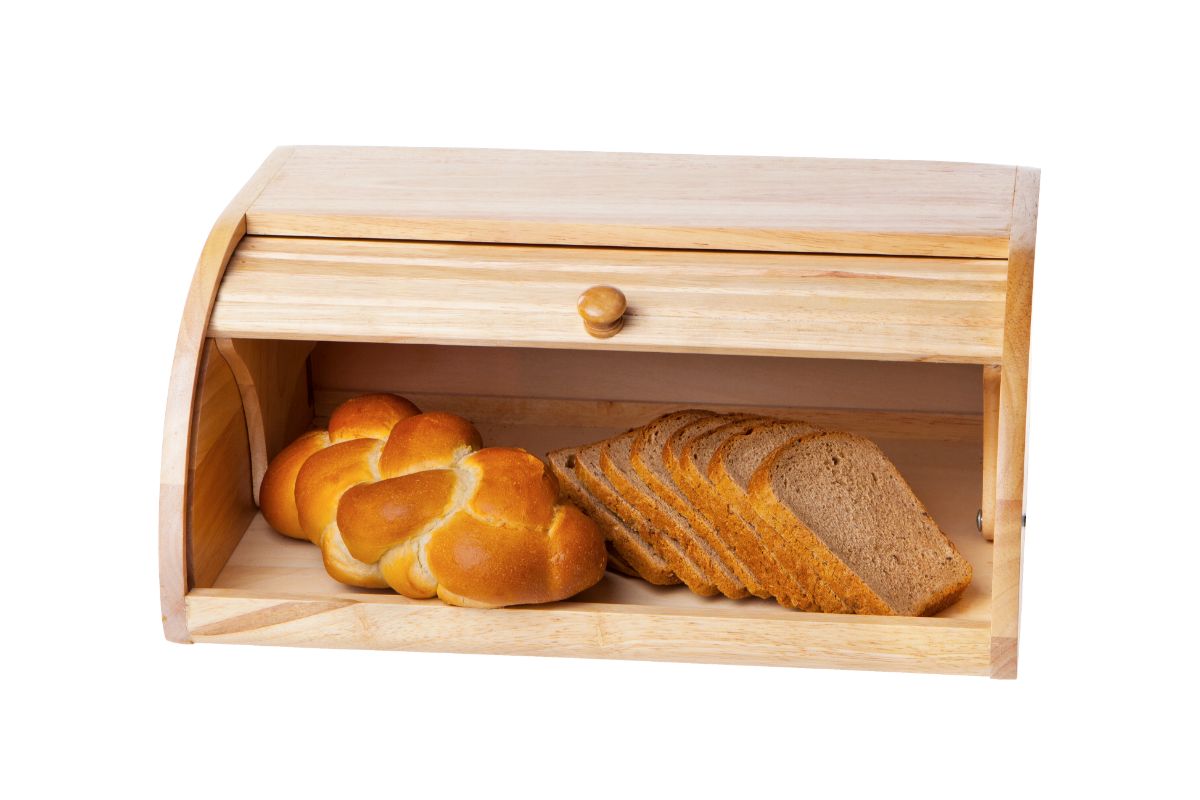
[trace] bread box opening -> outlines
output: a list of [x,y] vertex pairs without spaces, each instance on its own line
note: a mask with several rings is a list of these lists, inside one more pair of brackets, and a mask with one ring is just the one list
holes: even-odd
[[[645,423],[661,413],[684,408],[749,412],[808,421],[828,430],[847,430],[870,437],[893,460],[928,510],[974,568],[973,581],[961,599],[934,617],[891,620],[892,625],[909,624],[917,634],[943,638],[942,644],[906,661],[891,652],[878,656],[888,668],[927,669],[932,658],[942,671],[986,672],[991,599],[991,546],[975,527],[981,502],[984,383],[980,366],[683,353],[215,338],[208,343],[202,368],[191,489],[189,625],[195,640],[260,638],[262,618],[242,631],[220,606],[233,598],[302,597],[305,611],[346,602],[423,607],[441,605],[339,584],[325,573],[318,548],[273,532],[257,511],[254,494],[268,460],[300,432],[324,424],[339,402],[361,393],[390,392],[405,396],[424,410],[450,411],[470,419],[481,431],[485,445],[519,446],[541,457],[554,448],[590,443]],[[769,600],[700,597],[682,586],[660,587],[610,570],[597,586],[563,603],[520,609],[520,613],[631,611],[641,620],[657,614],[694,615],[738,629],[738,625],[827,626],[831,623],[864,636],[877,636],[881,618],[809,613],[786,609]],[[761,644],[747,643],[739,659],[776,664],[776,651],[787,649],[787,636]],[[331,628],[325,645],[376,646]],[[450,648],[490,650],[486,637]],[[289,624],[266,625],[287,640]],[[562,652],[548,641],[545,652]],[[688,658],[685,647],[671,656]]]

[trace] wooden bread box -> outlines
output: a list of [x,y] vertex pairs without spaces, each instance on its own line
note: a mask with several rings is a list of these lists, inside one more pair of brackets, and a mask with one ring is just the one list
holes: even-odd
[[[1021,167],[949,163],[446,149],[286,147],[275,150],[221,215],[202,251],[182,320],[166,410],[160,516],[161,613],[168,640],[644,659],[1016,676],[1020,593],[1027,364],[1039,172]],[[760,599],[701,598],[682,587],[658,587],[610,572],[596,587],[560,604],[480,610],[344,586],[326,575],[318,548],[272,532],[255,505],[268,459],[351,395],[379,391],[400,393],[424,409],[455,412],[475,422],[488,445],[518,445],[542,457],[551,448],[593,442],[680,407],[765,412],[865,434],[879,443],[974,569],[974,581],[958,604],[927,618],[802,613]]]

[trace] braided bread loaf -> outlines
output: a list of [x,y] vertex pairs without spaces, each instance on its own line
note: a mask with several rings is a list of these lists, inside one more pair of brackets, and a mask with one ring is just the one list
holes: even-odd
[[481,436],[467,420],[448,413],[423,413],[406,399],[383,394],[354,397],[332,412],[327,431],[309,431],[279,453],[270,463],[260,488],[260,505],[267,522],[284,535],[311,541],[321,548],[326,569],[336,580],[359,587],[390,588],[413,599],[436,597],[454,605],[488,607],[556,601],[573,595],[600,581],[606,567],[605,539],[590,518],[560,496],[557,482],[538,458],[519,448],[481,448]]

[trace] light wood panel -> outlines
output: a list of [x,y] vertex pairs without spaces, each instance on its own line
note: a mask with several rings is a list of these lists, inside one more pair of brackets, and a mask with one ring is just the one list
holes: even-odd
[[260,486],[270,459],[308,427],[314,417],[308,379],[307,358],[313,347],[311,342],[216,339],[216,344],[232,370],[242,397],[250,443],[253,498],[258,503]]
[[274,235],[767,251],[866,253],[1004,258],[1006,251],[1014,172],[1013,167],[955,163],[504,150],[302,147],[249,209],[249,233]]
[[257,509],[251,495],[251,464],[246,425],[240,393],[232,372],[224,358],[210,342],[205,347],[201,368],[195,431],[193,435],[189,474],[190,489],[188,555],[190,585],[200,587],[211,586],[241,539]]
[[[1000,356],[1006,266],[1002,260],[931,259],[596,249],[262,237],[246,237],[232,257],[209,328],[218,337],[525,346],[948,362],[995,363]],[[597,339],[587,334],[575,304],[580,292],[604,282],[618,287],[629,300],[622,330],[610,339]]]
[[188,616],[194,641],[436,652],[486,653],[837,668],[961,674],[987,674],[987,623],[882,617],[852,618],[837,615],[804,621],[693,613],[625,605],[581,604],[483,610],[454,608],[434,602],[375,596],[338,596],[323,599],[285,594],[199,589],[188,595]]
[[[980,442],[982,418],[978,415],[963,414],[953,415],[931,412],[867,411],[860,410],[738,404],[646,402],[473,395],[432,394],[403,391],[404,396],[423,410],[448,412],[490,425],[515,426],[538,436],[540,426],[573,427],[611,430],[617,432],[639,426],[660,415],[679,410],[698,407],[725,413],[753,413],[807,421],[826,430],[847,430],[873,438],[916,439],[976,443]],[[323,424],[339,404],[363,392],[357,391],[319,390],[315,396],[316,419]],[[513,443],[534,450],[529,444]]]
[[981,535],[990,542],[994,537],[996,490],[997,442],[1000,400],[1001,368],[997,364],[983,367],[982,449],[983,467],[983,476],[981,500]]
[[185,618],[184,597],[188,587],[187,542],[187,517],[190,500],[187,485],[199,364],[211,310],[224,270],[233,251],[245,232],[245,210],[292,154],[292,148],[280,148],[273,152],[218,218],[203,248],[188,292],[176,345],[168,392],[164,426],[159,509],[159,568],[162,618],[166,639],[179,642],[189,641]]
[[[932,429],[930,439],[879,440],[932,514],[975,568],[974,580],[961,600],[934,618],[857,617],[796,612],[760,599],[701,598],[682,587],[658,587],[611,572],[595,587],[569,601],[552,605],[481,612],[452,608],[435,601],[414,601],[386,592],[345,587],[327,576],[316,547],[277,534],[258,516],[212,590],[193,591],[189,597],[189,623],[196,641],[577,656],[988,674],[991,606],[991,546],[975,533],[973,520],[979,485],[979,442],[952,442]],[[488,444],[521,444],[537,450],[582,443],[617,431],[612,428],[570,426],[570,413],[560,417],[551,412],[538,424],[520,424],[505,416],[478,420]]]
[[1014,200],[1012,248],[1010,252],[997,434],[997,465],[994,540],[995,573],[993,588],[992,655],[992,675],[1001,678],[1016,678],[1020,606],[1021,562],[1023,545],[1027,384],[1033,278],[1040,173],[1037,169],[1019,168]]
[[350,391],[390,391],[402,394],[469,395],[727,405],[750,405],[935,412],[978,415],[982,404],[982,384],[979,366],[762,357],[675,353],[670,354],[617,351],[322,342],[314,350],[311,358],[314,388]]

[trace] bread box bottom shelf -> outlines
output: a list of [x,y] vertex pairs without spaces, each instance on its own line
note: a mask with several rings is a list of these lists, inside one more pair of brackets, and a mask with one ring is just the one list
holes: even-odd
[[[963,599],[933,618],[876,617],[807,613],[783,609],[771,601],[700,598],[682,587],[659,587],[609,572],[598,585],[568,601],[548,605],[481,610],[452,607],[435,600],[415,601],[388,592],[357,589],[339,584],[325,574],[317,547],[276,534],[258,514],[210,588],[194,588],[186,598],[187,622],[193,641],[377,649],[561,656],[871,669],[987,675],[990,669],[992,547],[975,529],[981,478],[981,448],[978,423],[960,416],[881,419],[867,412],[863,432],[871,433],[896,463],[935,518],[974,567],[974,579]],[[517,444],[542,454],[549,448],[587,442],[615,432],[612,427],[525,424],[528,410],[516,414],[500,399],[462,398],[463,408],[455,409],[454,397],[442,396],[436,406],[472,416],[489,444]],[[317,392],[317,416],[340,398]],[[905,438],[879,437],[890,428]]]

